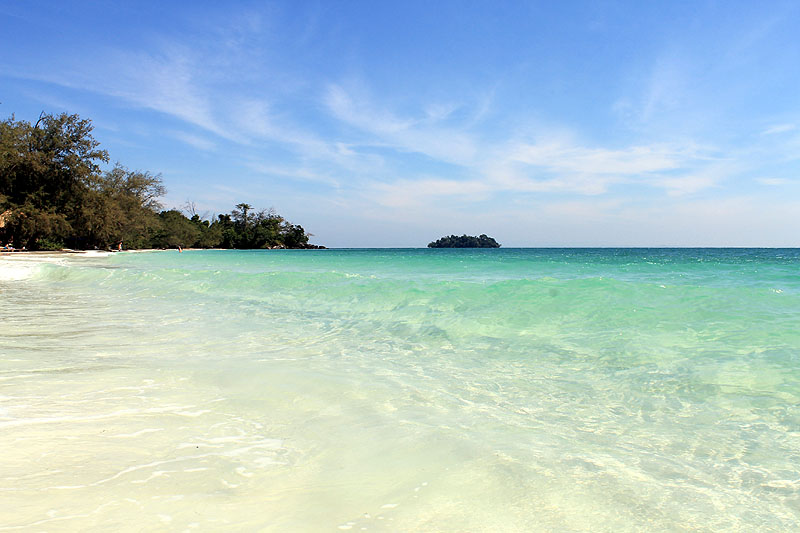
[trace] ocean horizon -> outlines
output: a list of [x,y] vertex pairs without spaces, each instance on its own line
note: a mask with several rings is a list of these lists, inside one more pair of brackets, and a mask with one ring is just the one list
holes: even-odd
[[0,265],[0,530],[536,531],[793,531],[800,515],[800,248],[505,248],[496,249],[357,248],[316,250],[210,250],[2,256]]

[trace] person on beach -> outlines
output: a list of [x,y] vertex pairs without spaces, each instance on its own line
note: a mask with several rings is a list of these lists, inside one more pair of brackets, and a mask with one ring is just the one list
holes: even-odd
[[178,249],[179,253],[182,253],[182,248],[179,244]]
[[122,241],[120,241],[117,248],[117,251],[121,252],[122,250]]

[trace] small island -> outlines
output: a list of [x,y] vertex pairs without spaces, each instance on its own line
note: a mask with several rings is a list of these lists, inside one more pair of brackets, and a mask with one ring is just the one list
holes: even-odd
[[485,233],[477,237],[465,235],[459,236],[454,235],[446,236],[428,244],[428,248],[498,248],[501,246],[494,238],[488,237]]

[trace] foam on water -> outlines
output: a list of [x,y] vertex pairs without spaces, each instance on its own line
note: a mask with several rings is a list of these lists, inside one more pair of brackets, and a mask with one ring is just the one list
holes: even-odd
[[5,254],[0,256],[0,282],[7,281],[17,281],[26,279],[36,275],[42,265],[49,263],[64,264],[64,260],[53,255]]
[[119,254],[36,263],[21,276],[0,273],[0,529],[135,529],[445,531],[639,531],[643,530],[790,531],[800,519],[800,253],[796,250],[352,250]]

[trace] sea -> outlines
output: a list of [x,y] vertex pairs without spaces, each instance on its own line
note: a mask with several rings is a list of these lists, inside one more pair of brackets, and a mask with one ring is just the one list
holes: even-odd
[[790,532],[800,525],[800,249],[509,249],[370,249],[154,252],[75,255],[11,255],[0,258],[0,531],[548,532],[627,531]]

